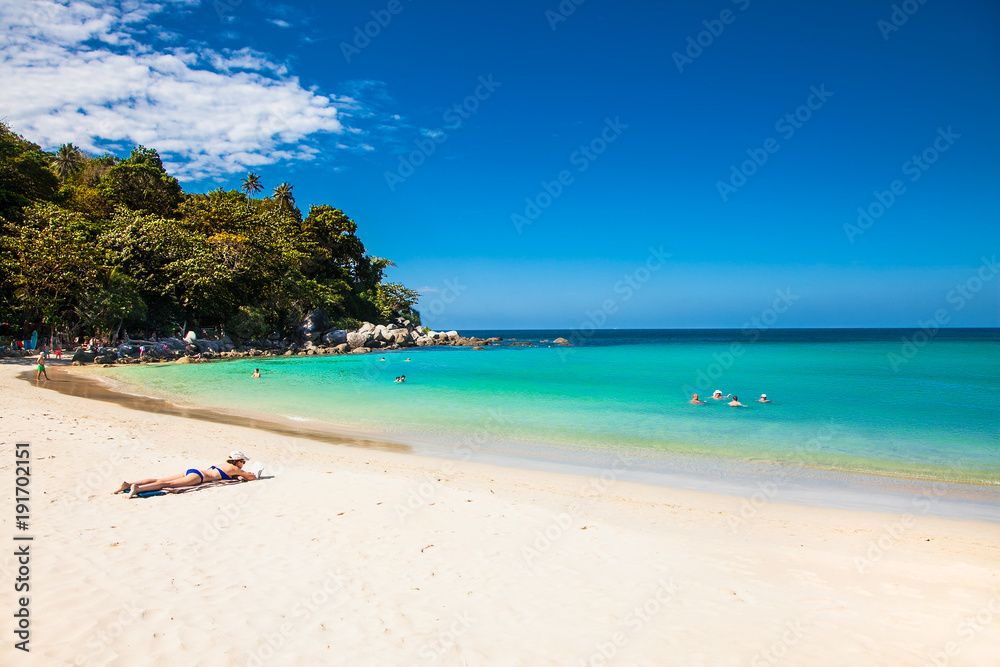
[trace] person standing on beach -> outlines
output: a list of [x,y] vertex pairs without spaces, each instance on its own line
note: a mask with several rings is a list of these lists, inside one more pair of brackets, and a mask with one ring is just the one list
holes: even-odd
[[36,381],[39,381],[43,374],[45,379],[47,382],[49,379],[47,375],[46,370],[44,364],[44,351],[37,356],[37,362]]

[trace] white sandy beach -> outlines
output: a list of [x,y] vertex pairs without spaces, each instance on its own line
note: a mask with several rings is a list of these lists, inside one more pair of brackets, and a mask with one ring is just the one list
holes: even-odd
[[[0,665],[981,665],[1000,665],[1000,525],[911,515],[868,513],[767,503],[735,529],[732,521],[745,499],[625,483],[609,471],[603,480],[440,460],[381,450],[332,445],[247,428],[147,413],[33,387],[15,376],[32,367],[7,360],[0,368],[3,497],[0,600],[4,609]],[[236,448],[267,463],[273,477],[257,482],[143,500],[110,495],[120,482],[217,464]],[[31,443],[30,655],[14,649],[15,578],[14,527],[14,442]],[[54,382],[68,371],[55,364],[48,369]]]

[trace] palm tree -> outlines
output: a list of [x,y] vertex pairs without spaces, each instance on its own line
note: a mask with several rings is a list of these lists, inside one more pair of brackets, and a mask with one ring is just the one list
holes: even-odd
[[246,176],[242,181],[241,190],[245,195],[250,196],[257,194],[263,190],[258,174],[254,172],[248,172]]
[[80,150],[71,143],[60,145],[54,159],[51,164],[61,183],[83,164],[83,156]]
[[293,186],[286,182],[283,182],[274,189],[272,196],[273,200],[280,210],[285,210],[290,211],[295,205],[295,201],[292,194]]

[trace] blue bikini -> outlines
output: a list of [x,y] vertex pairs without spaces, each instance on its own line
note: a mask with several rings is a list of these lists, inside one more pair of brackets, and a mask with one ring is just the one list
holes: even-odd
[[216,469],[220,474],[221,476],[221,480],[228,480],[232,479],[230,476],[221,469],[215,466],[211,466],[212,469]]
[[189,469],[186,471],[186,475],[189,475],[193,473],[198,475],[200,479],[199,480],[199,484],[203,482],[204,481],[204,477],[200,470],[196,469]]

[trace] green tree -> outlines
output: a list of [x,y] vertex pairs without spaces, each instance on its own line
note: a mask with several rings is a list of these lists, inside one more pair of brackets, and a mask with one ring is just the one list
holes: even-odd
[[84,164],[84,158],[80,150],[71,143],[67,143],[60,146],[54,158],[51,163],[53,170],[61,183],[65,183],[67,179],[77,171]]
[[76,307],[81,293],[98,289],[106,267],[102,261],[102,254],[94,242],[95,230],[92,223],[84,216],[48,203],[40,203],[24,210],[23,222],[18,229],[18,234],[3,238],[3,260],[22,313],[27,321],[43,324],[73,326],[82,318]]
[[295,207],[295,200],[292,194],[293,186],[286,182],[284,182],[276,186],[272,194],[272,200],[279,210],[291,212]]
[[154,150],[138,146],[133,149],[129,158],[121,161],[111,167],[101,181],[101,188],[109,200],[135,211],[143,211],[163,217],[173,217],[184,196],[179,182],[165,171],[158,153]]
[[258,174],[249,171],[242,181],[241,190],[245,195],[250,196],[260,193],[263,189]]
[[48,161],[39,146],[14,133],[6,124],[0,122],[0,217],[11,222],[19,222],[22,218],[22,210],[35,202],[44,201],[53,201],[57,195],[58,180],[49,167]]

